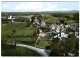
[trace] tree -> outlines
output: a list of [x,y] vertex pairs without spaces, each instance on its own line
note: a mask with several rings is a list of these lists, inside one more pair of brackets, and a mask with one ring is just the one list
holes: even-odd
[[32,19],[31,21],[33,24],[35,17],[35,16],[32,16],[31,19]]
[[14,33],[18,30],[12,30],[13,34]]
[[53,52],[49,55],[56,56],[63,56],[65,53],[65,56],[68,56],[68,53],[75,53],[78,57],[79,53],[78,50],[79,52],[79,39],[77,39],[72,35],[70,35],[70,37],[66,39],[64,38],[66,40],[61,39],[63,40],[60,40],[56,39],[52,41],[50,46],[52,51]]
[[54,56],[58,56],[63,55],[64,50],[62,45],[58,44],[60,43],[60,40],[58,39],[54,39],[51,43],[50,48],[51,46],[52,53],[49,55]]

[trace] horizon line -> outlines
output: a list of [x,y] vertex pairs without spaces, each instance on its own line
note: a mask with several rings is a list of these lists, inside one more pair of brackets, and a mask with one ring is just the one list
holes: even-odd
[[[11,12],[49,12],[49,11],[8,11]],[[78,10],[60,10],[61,11],[80,11]],[[0,11],[3,12],[9,12],[7,11]],[[55,10],[55,11],[59,11],[59,10]],[[50,11],[50,13],[51,12],[53,11]]]

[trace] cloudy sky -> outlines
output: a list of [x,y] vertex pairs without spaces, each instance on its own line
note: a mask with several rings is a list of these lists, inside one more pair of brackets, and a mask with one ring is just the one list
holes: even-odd
[[27,12],[40,11],[57,11],[70,10],[79,10],[79,2],[2,2],[1,5],[1,11],[4,12]]

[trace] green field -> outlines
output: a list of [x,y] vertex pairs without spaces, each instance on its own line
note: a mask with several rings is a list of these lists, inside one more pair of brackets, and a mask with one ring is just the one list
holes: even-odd
[[2,51],[1,55],[4,56],[40,56],[42,55],[37,52],[27,48],[17,46],[15,49],[15,46],[13,46],[2,44],[4,46],[0,47],[2,48],[1,53]]
[[[42,56],[40,54],[32,50],[27,48],[19,47],[14,48],[13,46],[10,46],[5,44],[7,42],[12,43],[16,43],[14,42],[18,43],[25,44],[33,46],[35,45],[36,39],[35,32],[36,32],[35,28],[31,27],[26,27],[27,23],[11,23],[7,24],[4,26],[0,26],[2,27],[1,31],[2,29],[1,35],[2,39],[1,37],[2,44],[3,42],[2,46],[2,56]],[[31,37],[19,37],[21,36],[17,37],[8,37],[13,35],[31,35]],[[6,45],[3,46],[3,44],[4,44]],[[13,31],[16,30],[15,32]]]
[[44,48],[45,48],[45,47],[50,45],[50,41],[42,40],[40,40],[37,45],[37,47]]
[[[2,40],[1,38],[2,42],[9,41],[20,41],[18,42],[22,41],[20,42],[24,41],[29,44],[31,45],[34,45],[36,40],[36,35],[35,37],[36,32],[35,34],[36,30],[36,29],[32,27],[26,27],[27,23],[13,23],[15,24],[9,23],[11,24],[8,24],[4,26],[2,26],[2,33],[1,31]],[[32,37],[8,37],[13,35],[19,35],[17,36],[22,35],[20,36],[26,35],[30,35]],[[14,33],[13,30],[16,30]],[[30,42],[31,43],[29,43],[29,42]]]
[[[59,23],[60,23],[59,18],[51,16],[50,15],[47,19],[43,19],[42,21],[47,23],[48,24]],[[56,21],[57,20],[59,21]]]
[[21,30],[19,30],[14,34],[19,35],[24,35],[22,34],[27,35],[32,35],[36,32],[35,28],[31,27],[27,27]]

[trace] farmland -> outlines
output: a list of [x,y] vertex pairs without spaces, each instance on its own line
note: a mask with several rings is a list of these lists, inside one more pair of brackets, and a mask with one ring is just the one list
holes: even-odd
[[[9,40],[16,41],[14,40],[19,41],[34,41],[35,43],[36,37],[31,38],[33,37],[29,37],[25,38],[27,37],[9,37],[12,35],[32,35],[33,36],[34,32],[35,32],[35,28],[30,27],[26,27],[27,24],[25,23],[18,23],[14,24],[8,24],[4,26],[2,26],[2,39],[3,37],[2,41],[8,40],[11,41]],[[16,30],[14,34],[13,30]],[[5,36],[4,37],[4,35],[5,35]]]

